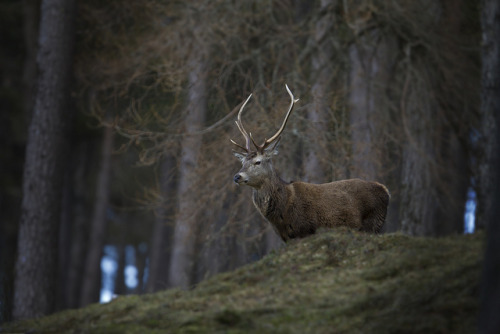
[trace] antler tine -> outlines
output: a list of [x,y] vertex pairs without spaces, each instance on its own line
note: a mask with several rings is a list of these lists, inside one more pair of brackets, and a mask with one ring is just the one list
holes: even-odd
[[267,139],[264,143],[260,148],[262,150],[266,148],[280,136],[284,129],[288,120],[292,110],[293,110],[294,104],[300,99],[295,99],[291,91],[287,85],[285,84],[286,89],[290,97],[291,101],[291,103],[283,122],[280,128],[271,138]]
[[242,122],[235,121],[235,123],[237,126],[240,132],[241,132],[245,139],[245,144],[246,148],[243,148],[248,152],[249,152],[250,146],[249,140],[249,136],[245,129],[243,127],[241,123]]
[[241,132],[245,139],[245,147],[242,146],[238,144],[231,139],[231,142],[240,148],[246,151],[247,153],[250,152],[250,137],[246,130],[244,128],[241,119],[241,114],[244,108],[250,99],[252,95],[251,93],[240,109],[238,113],[237,120],[235,122],[240,132]]
[[236,146],[240,148],[246,152],[248,153],[249,151],[245,148],[242,146],[238,144],[234,141],[231,139],[229,140]]
[[256,142],[253,137],[251,132],[250,131],[249,135],[252,142],[257,149],[261,148],[260,147]]

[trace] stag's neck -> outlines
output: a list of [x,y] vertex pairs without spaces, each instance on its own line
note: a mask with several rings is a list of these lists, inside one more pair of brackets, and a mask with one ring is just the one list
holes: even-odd
[[258,188],[254,188],[253,195],[253,201],[256,206],[264,217],[268,219],[271,223],[276,224],[283,216],[283,210],[285,209],[288,197],[286,186],[289,184],[284,181],[274,172],[271,177]]

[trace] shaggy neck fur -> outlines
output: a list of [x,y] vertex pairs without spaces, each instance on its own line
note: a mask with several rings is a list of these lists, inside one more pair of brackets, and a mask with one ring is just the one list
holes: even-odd
[[283,214],[282,210],[286,208],[286,204],[288,200],[287,187],[286,189],[287,183],[280,178],[274,170],[271,177],[262,184],[260,188],[254,188],[253,193],[253,200],[254,204],[265,218],[269,220],[274,225],[275,229],[279,223],[283,220]]

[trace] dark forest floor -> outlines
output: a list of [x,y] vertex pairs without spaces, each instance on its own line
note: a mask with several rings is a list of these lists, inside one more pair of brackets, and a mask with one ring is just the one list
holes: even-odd
[[338,230],[323,233],[290,243],[285,247],[268,255],[259,261],[228,273],[217,275],[201,283],[190,291],[170,290],[148,295],[119,297],[108,304],[90,306],[82,309],[65,311],[36,320],[0,325],[0,332],[61,333],[234,333],[244,332],[275,333],[475,333],[484,234],[464,235],[441,238],[418,238],[397,234],[374,235]]

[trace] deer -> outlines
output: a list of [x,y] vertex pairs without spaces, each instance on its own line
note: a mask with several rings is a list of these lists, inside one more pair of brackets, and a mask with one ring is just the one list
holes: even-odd
[[291,100],[290,105],[281,126],[275,134],[261,144],[257,144],[252,135],[245,130],[241,118],[242,112],[252,95],[248,97],[241,107],[235,122],[238,129],[244,137],[245,145],[241,145],[230,139],[237,149],[232,151],[242,164],[241,170],[234,176],[233,181],[238,185],[246,185],[253,188],[253,204],[264,218],[271,224],[275,231],[285,243],[292,239],[305,237],[316,233],[317,229],[326,229],[344,226],[348,228],[371,233],[380,233],[384,224],[390,197],[387,187],[378,182],[366,181],[358,178],[341,180],[320,184],[316,184],[304,182],[287,182],[282,180],[273,166],[272,159],[278,152],[278,145],[291,113],[297,101],[287,85],[285,86]]

